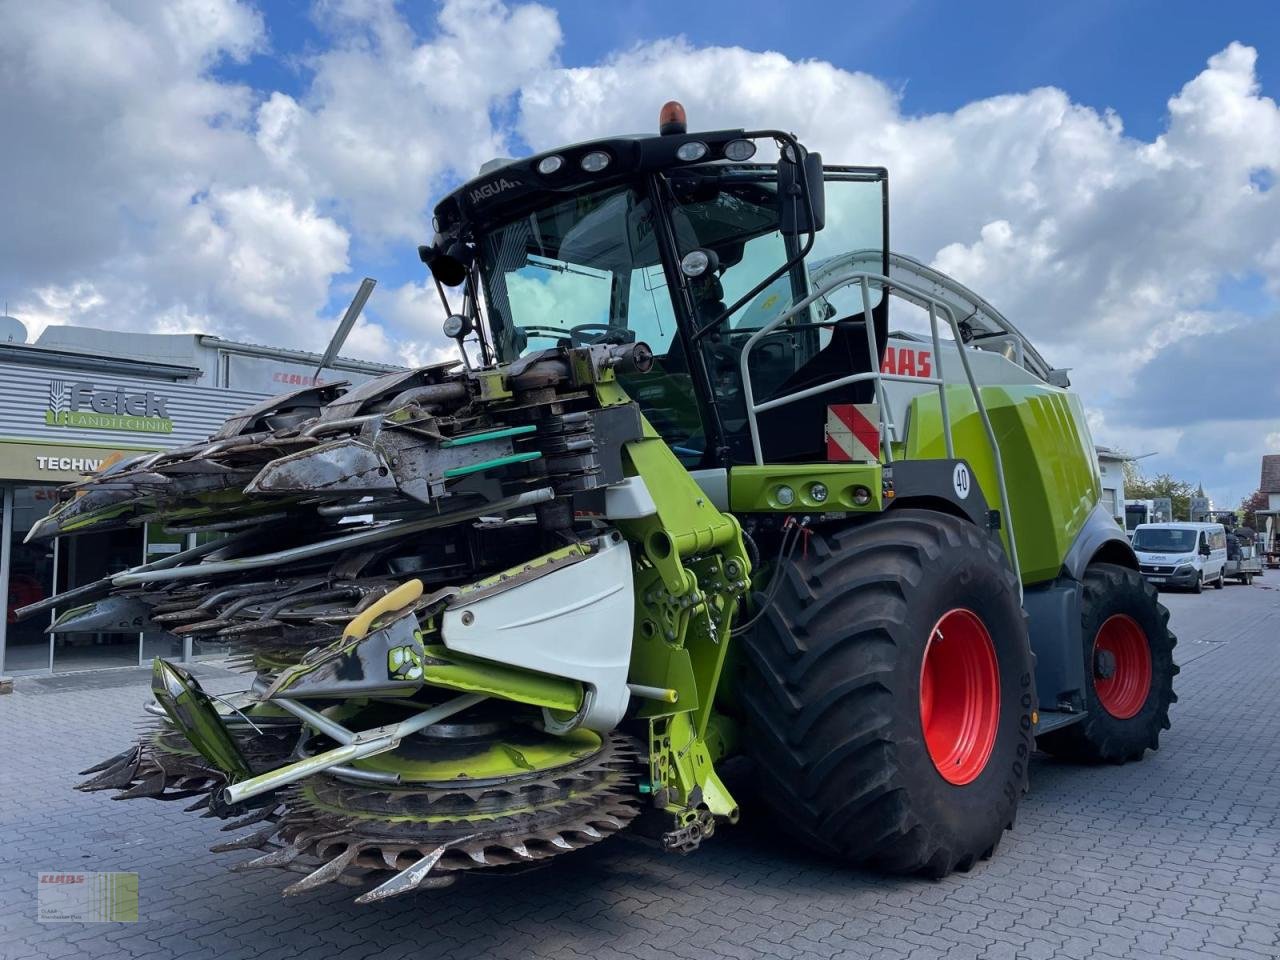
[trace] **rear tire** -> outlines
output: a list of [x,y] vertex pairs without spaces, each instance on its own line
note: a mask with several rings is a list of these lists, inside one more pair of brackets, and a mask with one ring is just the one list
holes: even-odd
[[744,638],[741,693],[747,748],[757,763],[760,794],[780,825],[816,851],[896,873],[924,873],[938,878],[991,855],[1027,787],[1034,697],[1032,658],[1016,578],[996,540],[967,521],[928,510],[898,509],[870,523],[811,538],[806,555],[785,568],[779,592],[760,624]]
[[1220,572],[1214,586],[1217,591],[1225,588],[1225,567]]
[[1173,691],[1173,679],[1181,669],[1172,661],[1176,638],[1168,628],[1169,612],[1159,601],[1156,591],[1135,570],[1102,562],[1088,567],[1083,578],[1082,617],[1082,645],[1086,667],[1085,719],[1038,738],[1038,747],[1057,756],[1078,761],[1120,763],[1140,759],[1146,750],[1158,750],[1160,732],[1170,728],[1169,706],[1178,699]]

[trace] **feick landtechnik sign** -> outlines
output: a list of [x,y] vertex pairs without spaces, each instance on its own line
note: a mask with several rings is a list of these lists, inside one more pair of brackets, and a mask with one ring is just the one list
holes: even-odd
[[97,388],[92,381],[68,381],[53,378],[49,385],[49,398],[44,420],[47,426],[157,434],[173,433],[173,421],[169,418],[167,408],[168,398],[152,390],[130,391],[123,387]]
[[88,369],[72,371],[33,364],[6,363],[0,366],[0,481],[66,482],[100,468],[102,461],[117,451],[125,455],[201,442],[217,429],[228,416],[262,401],[263,393],[204,386],[185,382],[125,376]]

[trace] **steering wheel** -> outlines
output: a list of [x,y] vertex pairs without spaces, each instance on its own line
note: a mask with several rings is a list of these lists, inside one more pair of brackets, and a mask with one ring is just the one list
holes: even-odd
[[[635,338],[635,333],[624,327],[619,327],[604,323],[587,323],[573,326],[569,331],[572,345],[576,347],[605,343],[624,344],[634,342]],[[588,336],[593,331],[600,331],[596,336]]]
[[545,325],[519,325],[515,328],[527,336],[544,337],[548,339],[559,340],[571,337],[571,331],[562,328]]
[[[602,323],[578,324],[568,329],[546,325],[523,325],[516,327],[526,334],[556,340],[568,339],[572,347],[580,347],[602,343],[627,343],[634,342],[635,337],[633,332],[624,327],[618,327]],[[594,331],[600,331],[594,336],[589,335]]]

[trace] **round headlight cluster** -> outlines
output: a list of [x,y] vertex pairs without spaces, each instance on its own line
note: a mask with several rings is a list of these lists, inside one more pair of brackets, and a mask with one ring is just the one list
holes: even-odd
[[686,162],[694,162],[700,160],[706,156],[708,152],[708,148],[707,144],[701,141],[689,141],[679,146],[676,151],[677,158]]
[[563,165],[563,157],[556,155],[544,157],[538,164],[537,169],[538,173],[545,175],[550,175],[555,173],[560,170]]
[[776,488],[775,497],[778,504],[782,506],[789,506],[795,502],[795,492],[793,488],[784,484]]
[[681,259],[681,269],[686,276],[693,277],[701,276],[707,269],[710,263],[710,257],[704,250],[698,249],[688,253]]
[[593,151],[583,156],[580,162],[580,166],[585,172],[592,173],[597,173],[604,170],[610,163],[611,159],[609,154],[603,151]]
[[732,161],[744,161],[750,159],[756,153],[756,146],[753,141],[745,139],[731,141],[724,146],[723,150],[725,158]]

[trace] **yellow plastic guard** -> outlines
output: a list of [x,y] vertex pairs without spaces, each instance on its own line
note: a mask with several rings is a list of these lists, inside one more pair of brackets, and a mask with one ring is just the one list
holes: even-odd
[[389,592],[351,620],[344,629],[343,640],[363,639],[367,634],[374,620],[385,613],[398,610],[408,606],[418,599],[423,593],[423,582],[417,578],[402,584]]

